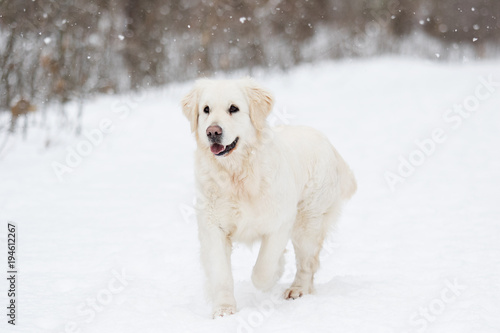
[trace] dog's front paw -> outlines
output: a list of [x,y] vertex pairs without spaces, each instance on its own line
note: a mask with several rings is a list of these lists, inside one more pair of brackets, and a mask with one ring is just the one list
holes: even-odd
[[216,306],[214,307],[213,316],[214,320],[216,318],[227,316],[236,313],[236,308],[234,305],[224,304],[222,305]]

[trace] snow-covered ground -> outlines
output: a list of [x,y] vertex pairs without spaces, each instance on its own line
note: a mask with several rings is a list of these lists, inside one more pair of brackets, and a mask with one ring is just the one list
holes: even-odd
[[7,325],[7,279],[0,284],[1,332],[83,332],[395,332],[500,332],[500,61],[463,64],[443,64],[395,58],[305,64],[287,73],[257,73],[256,78],[275,93],[277,104],[270,123],[307,124],[325,132],[355,172],[360,189],[346,207],[335,233],[327,241],[321,256],[323,262],[316,278],[317,294],[286,302],[280,296],[293,279],[294,269],[293,249],[289,246],[285,276],[270,293],[259,292],[251,285],[250,274],[258,249],[234,245],[233,264],[238,314],[212,321],[210,306],[205,302],[195,219],[192,207],[194,196],[193,165],[194,141],[178,104],[193,82],[173,85],[139,94],[99,98],[86,104],[84,136],[59,138],[53,133],[33,128],[24,144],[19,138],[8,141],[0,160],[0,240],[2,276],[7,276],[7,221],[17,225],[17,326]]

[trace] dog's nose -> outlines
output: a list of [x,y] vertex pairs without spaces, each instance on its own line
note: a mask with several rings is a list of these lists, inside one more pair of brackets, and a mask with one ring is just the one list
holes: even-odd
[[220,126],[214,125],[213,126],[209,126],[206,131],[206,134],[209,139],[213,141],[221,137],[222,135],[222,129]]

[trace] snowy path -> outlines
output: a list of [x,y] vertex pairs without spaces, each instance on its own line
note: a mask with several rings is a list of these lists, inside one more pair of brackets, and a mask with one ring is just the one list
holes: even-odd
[[[500,62],[442,65],[420,61],[385,58],[376,60],[305,65],[287,73],[258,74],[257,79],[276,93],[277,106],[270,122],[310,125],[326,133],[355,172],[360,189],[346,208],[336,233],[327,241],[316,281],[317,293],[292,302],[279,297],[294,275],[293,251],[288,251],[286,275],[270,293],[257,292],[250,282],[250,272],[258,251],[235,245],[233,264],[238,314],[218,320],[210,320],[210,307],[204,300],[196,226],[191,206],[194,192],[192,157],[194,142],[177,103],[191,84],[179,84],[137,95],[99,98],[87,105],[86,131],[95,130],[106,117],[112,125],[112,132],[92,146],[78,138],[47,150],[43,149],[44,134],[32,130],[27,144],[15,144],[0,161],[0,228],[1,267],[5,267],[7,220],[18,224],[18,314],[16,327],[6,324],[6,315],[2,314],[1,332],[94,332],[396,332],[500,332],[500,83],[484,84],[484,80],[500,81]],[[54,161],[65,164],[68,148],[89,150],[78,166],[57,178],[52,166]],[[387,172],[397,175],[398,168],[409,174],[391,188],[386,180]],[[3,310],[7,305],[7,282],[2,278],[0,304]],[[463,116],[447,110],[465,103]],[[419,166],[400,167],[400,156]],[[418,152],[416,140],[422,143],[429,156]],[[438,143],[429,144],[433,135]]]

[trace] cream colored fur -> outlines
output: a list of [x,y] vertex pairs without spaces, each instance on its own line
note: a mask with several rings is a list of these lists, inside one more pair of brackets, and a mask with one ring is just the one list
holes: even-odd
[[[269,128],[265,120],[273,108],[273,96],[250,79],[217,81],[204,79],[197,82],[193,90],[182,99],[182,110],[189,120],[198,145],[195,155],[196,182],[199,195],[197,202],[197,214],[202,263],[207,277],[207,290],[213,305],[213,317],[222,316],[234,313],[236,309],[231,268],[231,250],[233,241],[249,243],[261,240],[261,248],[252,273],[253,284],[259,289],[268,290],[279,280],[283,271],[284,260],[283,255],[287,242],[291,239],[295,250],[297,265],[297,272],[294,282],[285,292],[285,297],[294,299],[313,291],[313,277],[319,266],[319,253],[328,231],[340,214],[342,202],[350,198],[356,190],[356,182],[351,170],[326,137],[312,128],[285,126]],[[238,136],[239,140],[235,149],[225,156],[216,156],[211,152],[205,129],[213,125],[219,125],[223,131],[222,145],[227,146]],[[231,105],[237,106],[239,111],[230,115],[228,111]],[[206,106],[210,108],[209,115],[203,111]]]

